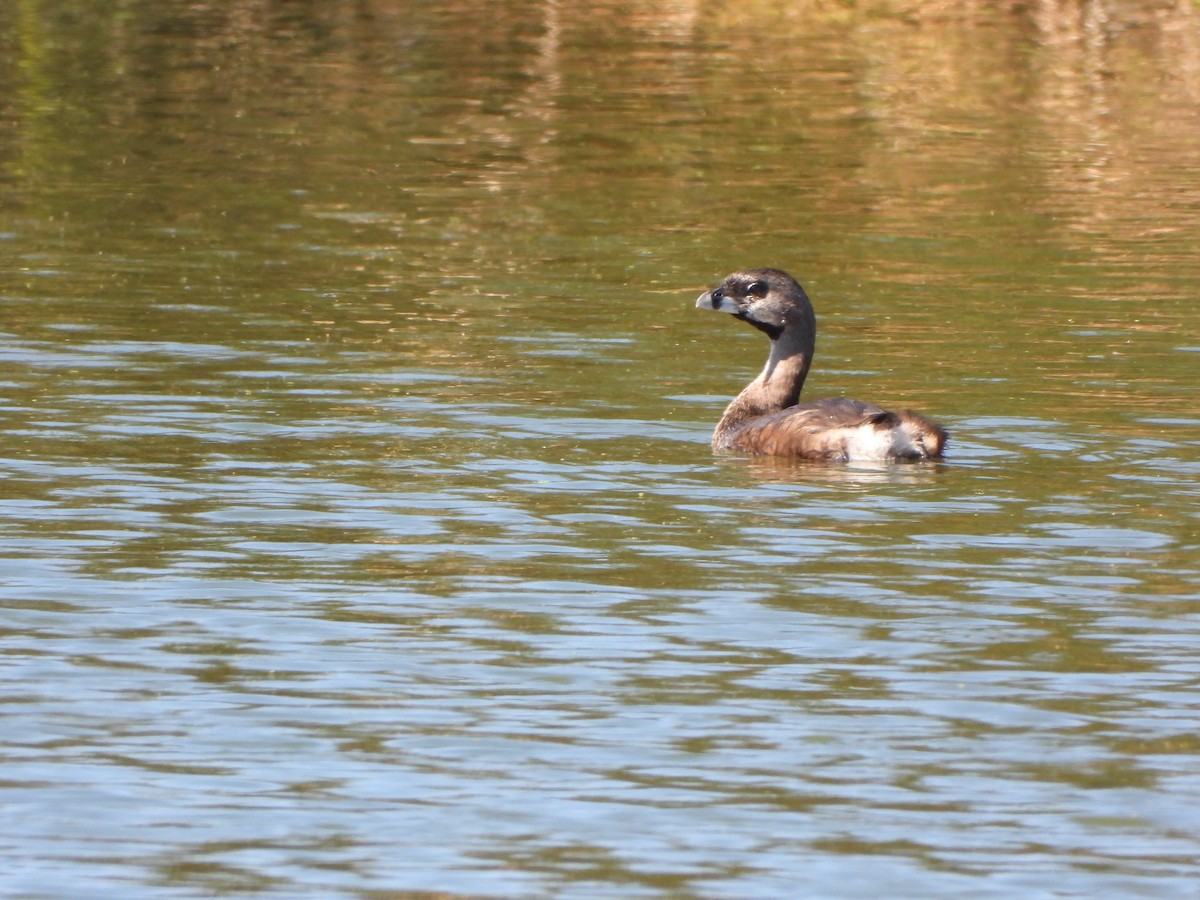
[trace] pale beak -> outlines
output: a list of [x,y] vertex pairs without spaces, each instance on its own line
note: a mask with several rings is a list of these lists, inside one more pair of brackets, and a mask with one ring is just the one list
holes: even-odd
[[735,314],[739,312],[740,308],[737,303],[726,296],[722,296],[714,302],[712,290],[699,295],[695,303],[696,308]]

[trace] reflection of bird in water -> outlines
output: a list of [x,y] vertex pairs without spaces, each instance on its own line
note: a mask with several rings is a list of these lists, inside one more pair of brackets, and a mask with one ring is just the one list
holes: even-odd
[[695,306],[729,313],[766,333],[772,344],[765,370],[730,403],[711,438],[715,450],[829,461],[940,459],[948,434],[940,425],[910,410],[892,412],[864,402],[838,398],[797,402],[814,352],[816,325],[812,306],[802,287],[791,276],[777,269],[763,268],[732,273],[716,288],[699,296]]

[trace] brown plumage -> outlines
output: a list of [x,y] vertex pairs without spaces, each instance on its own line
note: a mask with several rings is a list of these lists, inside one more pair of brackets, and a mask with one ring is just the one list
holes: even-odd
[[841,398],[799,402],[799,396],[814,353],[816,325],[812,306],[802,287],[788,273],[764,267],[730,274],[717,288],[698,297],[696,307],[726,312],[766,333],[772,344],[765,370],[729,404],[712,437],[713,449],[829,461],[940,459],[948,434],[940,425],[910,410],[891,412],[871,404]]

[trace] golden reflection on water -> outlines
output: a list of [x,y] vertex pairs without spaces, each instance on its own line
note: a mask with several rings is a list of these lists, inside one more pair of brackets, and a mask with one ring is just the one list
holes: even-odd
[[[16,262],[0,275],[6,422],[2,443],[6,793],[23,813],[2,834],[35,891],[77,896],[112,878],[153,888],[586,896],[630,891],[748,896],[847,893],[960,896],[1003,877],[1013,893],[1188,890],[1195,882],[1195,490],[1200,31],[1195,3],[631,2],[224,4],[20,3],[1,9],[0,240]],[[764,262],[791,268],[810,287],[822,326],[811,391],[919,407],[951,421],[950,458],[943,464],[836,467],[712,456],[705,440],[724,403],[762,364],[764,340],[693,316],[694,293],[731,269]]]

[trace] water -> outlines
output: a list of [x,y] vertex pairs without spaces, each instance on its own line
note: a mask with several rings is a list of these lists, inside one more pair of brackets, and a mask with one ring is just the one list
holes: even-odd
[[[334,6],[37,4],[0,11],[0,371],[6,424],[0,436],[1,892],[8,896],[552,896],[557,897],[1192,896],[1200,868],[1198,381],[1200,22],[1187,7],[1044,3],[1006,9],[657,4],[474,3]],[[951,427],[950,457],[943,464],[837,468],[712,456],[706,441],[724,404],[762,365],[762,336],[691,304],[728,270],[767,263],[792,270],[815,298],[821,330],[809,392],[917,406]]]

